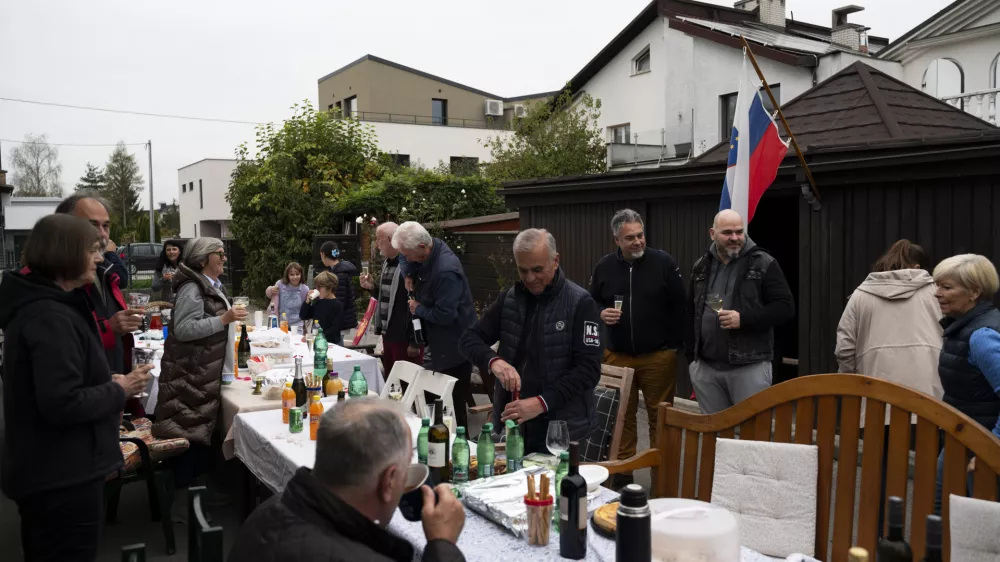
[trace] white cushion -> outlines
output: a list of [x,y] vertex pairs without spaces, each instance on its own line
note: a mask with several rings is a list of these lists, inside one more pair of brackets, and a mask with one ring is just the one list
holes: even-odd
[[816,446],[727,439],[717,439],[713,487],[711,503],[722,506],[734,513],[739,520],[742,545],[770,556],[785,557],[797,553],[813,556],[815,548],[818,468],[818,450]]
[[949,510],[951,546],[951,560],[966,562],[1000,562],[1000,503],[954,495],[950,495]]

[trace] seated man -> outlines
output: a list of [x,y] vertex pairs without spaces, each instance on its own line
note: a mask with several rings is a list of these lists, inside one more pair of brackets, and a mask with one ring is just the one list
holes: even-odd
[[[319,428],[314,469],[300,468],[281,493],[256,509],[243,526],[227,561],[232,562],[268,561],[281,562],[341,561],[346,562],[388,561],[411,562],[415,551],[411,544],[385,530],[403,494],[412,454],[412,442],[409,427],[398,410],[389,403],[363,397],[341,403],[324,415]],[[422,521],[427,542],[422,558],[424,562],[462,562],[464,557],[455,544],[465,522],[464,509],[446,484],[436,488],[439,498],[435,506],[433,491],[425,485]]]
[[[594,390],[599,382],[603,349],[600,339],[600,319],[595,301],[587,291],[566,279],[560,268],[554,237],[545,230],[529,229],[518,234],[512,247],[521,282],[503,294],[463,336],[460,343],[461,352],[484,372],[491,372],[497,376],[494,391],[494,422],[512,420],[522,425],[525,443],[525,453],[546,452],[546,434],[549,420],[565,420],[573,441],[584,441],[597,426]],[[499,341],[499,354],[489,347]]]

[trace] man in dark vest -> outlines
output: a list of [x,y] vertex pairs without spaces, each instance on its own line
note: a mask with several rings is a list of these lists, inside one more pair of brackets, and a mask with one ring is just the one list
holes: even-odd
[[695,263],[692,273],[690,294],[693,300],[688,308],[686,351],[691,379],[702,414],[710,414],[726,409],[771,385],[774,327],[792,319],[795,313],[793,297],[782,271],[775,259],[746,236],[742,217],[733,210],[723,210],[717,214],[710,232],[713,242],[708,252]]
[[[483,371],[496,375],[493,420],[503,423],[510,419],[523,426],[526,453],[546,451],[547,426],[550,420],[566,420],[572,441],[584,441],[597,426],[594,390],[599,383],[603,350],[599,314],[596,303],[586,290],[566,279],[560,267],[554,236],[544,230],[530,229],[522,232],[514,239],[513,252],[521,281],[503,294],[462,337],[461,351]],[[496,341],[500,344],[497,353],[490,348]]]
[[444,241],[433,237],[417,222],[410,221],[402,223],[393,235],[392,246],[406,258],[406,288],[414,293],[408,301],[409,312],[420,321],[427,343],[425,350],[424,364],[427,368],[457,378],[452,397],[456,410],[454,414],[457,426],[468,427],[466,406],[471,397],[470,387],[472,366],[459,352],[458,345],[462,333],[475,322],[475,309],[471,291],[463,268],[458,258]]

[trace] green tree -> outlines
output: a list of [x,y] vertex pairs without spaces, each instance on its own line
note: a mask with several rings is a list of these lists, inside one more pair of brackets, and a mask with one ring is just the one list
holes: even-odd
[[139,168],[134,154],[129,153],[124,143],[120,141],[108,159],[104,172],[104,186],[99,192],[112,206],[111,220],[113,228],[116,220],[120,227],[124,225],[120,232],[127,236],[132,219],[139,211],[139,199],[141,190],[143,186],[143,177],[139,172]]
[[497,183],[538,178],[603,173],[606,169],[607,152],[603,133],[598,125],[601,103],[586,93],[575,101],[568,88],[553,100],[531,103],[526,117],[514,120],[508,127],[513,135],[488,137],[483,144],[490,149],[492,161],[483,165],[485,175]]
[[165,211],[159,214],[159,226],[162,236],[161,240],[177,237],[180,231],[180,226],[179,207],[175,198],[171,204],[165,206]]
[[308,101],[293,107],[293,115],[280,126],[270,124],[257,127],[255,152],[244,143],[237,149],[238,161],[227,196],[232,212],[232,232],[246,252],[247,277],[244,285],[246,294],[257,295],[278,278],[289,261],[311,262],[313,235],[343,231],[343,217],[335,212],[336,200],[352,189],[380,177],[389,165],[388,157],[379,152],[373,129],[351,119],[338,119],[327,112],[316,112]]
[[86,165],[86,169],[85,173],[76,184],[75,190],[92,190],[97,192],[101,192],[105,186],[104,176],[103,172],[99,167],[95,166],[88,162]]
[[24,140],[21,145],[11,150],[12,181],[15,186],[14,195],[18,197],[62,197],[63,193],[60,178],[62,168],[58,158],[58,149],[47,143],[46,135],[33,135],[29,133],[25,135]]

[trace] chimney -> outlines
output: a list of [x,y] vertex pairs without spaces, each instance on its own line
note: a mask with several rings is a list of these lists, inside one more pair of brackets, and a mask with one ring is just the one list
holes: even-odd
[[870,28],[858,24],[848,23],[847,19],[849,14],[856,13],[864,10],[864,8],[856,5],[850,5],[832,10],[831,42],[854,51],[867,52],[867,32]]
[[786,0],[739,0],[734,5],[735,8],[751,12],[757,12],[759,22],[773,28],[784,30],[785,26],[785,6]]

